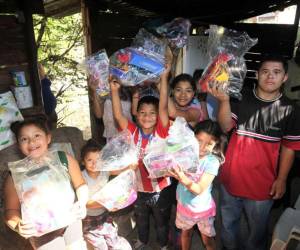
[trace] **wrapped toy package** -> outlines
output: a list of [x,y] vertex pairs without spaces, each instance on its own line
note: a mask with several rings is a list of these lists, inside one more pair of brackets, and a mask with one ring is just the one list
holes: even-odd
[[111,139],[103,148],[100,153],[96,165],[96,169],[100,171],[111,171],[123,169],[129,165],[138,163],[138,151],[136,146],[134,143],[133,138],[129,130],[124,130]]
[[103,205],[106,209],[111,210],[118,210],[126,207],[132,204],[136,200],[137,196],[137,186],[135,172],[130,169],[123,172],[116,177],[112,180],[107,183],[101,190],[93,195],[91,199]]
[[202,92],[207,92],[208,87],[214,87],[214,84],[218,88],[223,90],[226,93],[235,98],[241,99],[241,95],[240,93],[247,70],[244,58],[243,57],[246,52],[257,43],[257,39],[250,38],[246,32],[242,32],[214,25],[210,25],[208,43],[208,54],[210,58],[210,62],[204,72],[199,82]]
[[188,19],[180,18],[175,18],[170,22],[163,25],[157,28],[156,27],[157,34],[158,33],[165,37],[169,42],[171,48],[182,48],[186,45],[188,38],[191,25],[190,21]]
[[165,58],[165,54],[167,43],[163,40],[159,39],[144,29],[140,29],[131,46],[117,51],[110,58],[110,73],[120,79],[123,85],[128,86],[135,86],[142,83],[147,80],[152,81],[158,81],[160,74],[164,71]]
[[108,84],[109,70],[109,60],[106,51],[103,49],[96,53],[89,56],[80,64],[78,65],[79,69],[85,70],[89,75],[91,79],[97,82],[98,86],[96,90],[99,95],[104,97],[108,95],[110,91],[109,82]]
[[77,218],[72,218],[72,209],[75,198],[75,196],[66,167],[61,164],[57,152],[50,152],[37,162],[28,157],[22,160],[8,164],[21,205],[22,221],[34,224],[37,232],[36,236],[40,236],[66,226]]
[[146,154],[143,161],[149,173],[149,178],[156,178],[161,177],[166,175],[169,169],[179,166],[187,173],[195,173],[199,165],[199,145],[197,140],[194,135],[193,131],[189,128],[185,119],[178,116],[170,128],[168,137],[165,139],[153,139],[149,145],[146,150]]

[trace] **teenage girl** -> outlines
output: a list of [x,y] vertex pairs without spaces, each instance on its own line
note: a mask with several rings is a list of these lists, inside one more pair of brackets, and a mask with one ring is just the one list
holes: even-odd
[[178,116],[184,117],[189,124],[193,127],[200,121],[207,119],[207,110],[205,101],[200,102],[195,98],[196,88],[196,84],[192,76],[188,74],[180,74],[174,78],[170,85],[172,92],[172,96],[169,100],[168,107],[169,116],[174,119]]

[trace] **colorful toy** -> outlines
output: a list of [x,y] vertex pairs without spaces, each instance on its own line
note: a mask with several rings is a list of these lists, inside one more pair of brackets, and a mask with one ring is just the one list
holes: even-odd
[[106,51],[103,49],[96,53],[89,56],[80,64],[77,66],[81,69],[86,71],[92,80],[96,81],[98,84],[97,93],[101,96],[103,97],[108,95],[110,91],[110,88],[108,83],[109,71],[109,60]]

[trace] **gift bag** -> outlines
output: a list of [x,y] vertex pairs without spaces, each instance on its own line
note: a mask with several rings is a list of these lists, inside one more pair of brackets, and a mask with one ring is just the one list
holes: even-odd
[[96,90],[99,95],[103,97],[108,95],[110,91],[109,82],[108,84],[109,70],[109,60],[106,51],[103,49],[96,53],[89,56],[80,64],[78,65],[79,69],[85,70],[92,80],[96,81],[98,84],[98,86]]
[[129,165],[133,164],[137,164],[138,160],[138,151],[136,146],[134,143],[133,138],[129,130],[124,130],[115,136],[109,141],[107,143],[103,148],[99,154],[99,157],[96,164],[96,169],[100,171],[111,171],[123,169]]
[[143,161],[149,173],[149,178],[156,178],[161,177],[166,175],[169,169],[179,166],[187,173],[194,173],[197,171],[199,164],[199,145],[197,140],[194,135],[193,131],[189,128],[187,123],[185,119],[178,116],[170,128],[168,137],[165,139],[153,139],[150,143],[146,150],[146,153]]
[[8,91],[9,92],[1,93],[0,96],[0,150],[1,150],[15,143],[15,137],[11,130],[10,131],[10,126],[13,122],[18,121],[22,121],[23,117],[20,111],[17,106],[13,95],[12,92]]
[[72,217],[71,212],[75,198],[75,194],[70,182],[70,178],[66,167],[62,165],[57,152],[50,152],[46,155],[37,161],[28,157],[22,160],[16,162],[12,162],[8,164],[21,205],[22,221],[34,224],[37,232],[36,236],[40,236],[66,226],[76,219]]
[[123,172],[116,177],[112,180],[107,183],[100,191],[95,193],[91,198],[93,200],[103,205],[106,209],[111,210],[118,210],[126,207],[132,204],[136,200],[137,196],[137,186],[135,172],[130,169]]
[[216,87],[222,90],[229,95],[236,98],[241,99],[241,95],[240,93],[247,70],[244,58],[243,57],[246,52],[257,43],[257,39],[250,38],[246,32],[242,32],[214,25],[210,25],[208,43],[208,54],[210,58],[210,61],[201,78],[199,82],[202,92],[207,92],[208,87]]

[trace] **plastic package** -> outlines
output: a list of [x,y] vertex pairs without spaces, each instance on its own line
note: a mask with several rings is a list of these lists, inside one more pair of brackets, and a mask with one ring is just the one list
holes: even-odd
[[186,45],[188,38],[191,25],[190,21],[188,19],[180,18],[175,18],[170,22],[158,27],[156,30],[157,32],[165,37],[166,37],[169,42],[171,48],[182,48]]
[[76,219],[72,217],[72,209],[75,198],[75,194],[70,182],[70,177],[65,167],[60,162],[57,152],[50,152],[37,162],[28,157],[22,160],[8,164],[21,205],[22,220],[34,224],[37,232],[36,236],[40,236],[66,226]]
[[106,96],[110,93],[110,89],[108,81],[109,73],[109,60],[106,52],[104,48],[96,53],[89,56],[80,64],[78,65],[79,69],[85,70],[89,75],[91,79],[97,81],[98,85],[98,88],[96,89],[97,93],[101,96]]
[[138,163],[138,151],[136,146],[134,143],[133,138],[129,130],[124,130],[111,139],[103,148],[100,153],[96,165],[96,169],[100,171],[111,171],[123,169],[129,165]]
[[95,193],[90,199],[93,200],[103,205],[106,209],[111,210],[118,210],[126,207],[132,204],[136,200],[137,196],[137,186],[135,172],[130,169],[123,172],[116,177],[112,180],[107,183],[100,191]]
[[131,47],[136,48],[143,51],[146,54],[153,57],[158,59],[160,62],[164,62],[167,46],[167,42],[165,39],[159,38],[155,36],[154,35],[143,28],[141,28],[135,37],[131,45]]
[[190,173],[195,173],[199,165],[199,145],[197,140],[194,135],[193,131],[189,128],[185,119],[181,117],[177,117],[175,121],[170,128],[168,137],[165,139],[153,139],[147,148],[146,154],[143,161],[149,173],[149,178],[156,178],[161,177],[166,175],[168,170],[177,166],[180,166],[185,172]]
[[164,71],[165,57],[167,43],[163,40],[156,37],[144,29],[140,29],[133,42],[131,46],[127,48],[119,50],[113,54],[110,58],[110,73],[120,79],[122,84],[126,86],[135,86],[144,82],[145,81],[149,81],[158,82],[160,74]]
[[202,92],[207,92],[207,87],[214,87],[217,83],[217,88],[222,90],[231,96],[240,99],[242,98],[240,92],[243,86],[243,82],[246,75],[247,70],[244,58],[243,57],[248,50],[257,43],[257,39],[250,38],[247,33],[225,28],[220,26],[211,25],[209,30],[208,49],[208,54],[210,58],[210,62],[204,72],[199,82]]

